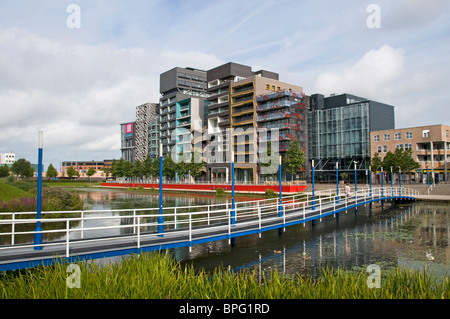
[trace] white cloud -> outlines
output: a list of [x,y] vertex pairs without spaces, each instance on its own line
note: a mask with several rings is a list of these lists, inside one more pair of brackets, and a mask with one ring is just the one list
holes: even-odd
[[396,106],[396,121],[399,126],[445,122],[449,115],[447,107],[450,72],[448,30],[450,18],[449,4],[445,1],[402,0],[393,2],[384,0],[377,2],[381,8],[381,28],[376,30],[366,28],[367,3],[356,0],[338,2],[329,0],[317,1],[215,1],[207,3],[201,0],[173,1],[152,0],[148,1],[133,0],[125,3],[115,0],[77,1],[81,8],[81,29],[68,30],[66,23],[68,2],[22,0],[0,2],[0,127],[0,151],[13,151],[20,157],[35,156],[37,130],[43,128],[46,148],[44,159],[55,161],[120,157],[119,142],[120,123],[134,120],[136,106],[146,102],[157,102],[159,98],[159,74],[176,66],[208,69],[231,61],[277,72],[281,80],[303,86],[306,94],[349,92]]
[[377,50],[371,50],[367,53],[353,65],[334,72],[327,72],[319,75],[315,84],[315,91],[326,94],[335,93],[353,93],[366,97],[389,96],[394,93],[391,85],[393,81],[401,77],[404,71],[404,53],[402,49],[394,49],[386,44]]
[[146,102],[159,102],[159,74],[175,66],[189,66],[207,69],[222,62],[214,56],[195,51],[185,52],[154,50],[146,50],[139,48],[118,49],[106,44],[95,45],[67,44],[15,28],[0,29],[0,68],[2,72],[0,79],[0,104],[2,111],[0,122],[2,129],[0,136],[0,149],[16,152],[18,157],[29,156],[34,152],[37,129],[43,129],[44,133],[47,159],[62,161],[88,158],[92,159],[94,154],[108,158],[120,156],[120,123],[135,120],[135,107]]

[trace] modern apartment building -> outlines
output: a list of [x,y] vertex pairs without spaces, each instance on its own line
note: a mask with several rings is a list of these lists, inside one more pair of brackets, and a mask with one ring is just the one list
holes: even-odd
[[207,180],[213,182],[229,182],[231,179],[231,159],[230,136],[231,124],[230,119],[231,101],[230,96],[232,83],[242,80],[253,75],[251,67],[231,62],[230,62],[207,71],[207,91],[209,95],[207,99],[207,138],[205,151],[208,156],[206,157],[207,169]]
[[450,154],[449,150],[450,146],[450,126],[442,125],[432,125],[428,126],[414,127],[398,129],[382,130],[371,132],[370,136],[371,142],[371,152],[372,158],[376,152],[383,159],[388,152],[395,152],[396,148],[405,149],[411,149],[413,158],[422,166],[410,175],[410,179],[414,182],[427,182],[427,174],[433,177],[435,182],[448,181],[448,162]]
[[127,161],[131,161],[133,163],[137,160],[143,162],[149,153],[154,151],[153,145],[151,144],[152,140],[149,139],[151,123],[157,124],[159,112],[159,105],[155,103],[146,103],[136,107],[136,121],[134,122],[125,123],[121,124],[121,150],[122,158]]
[[134,126],[135,126],[135,122],[127,122],[129,123],[124,123],[120,124],[121,126],[121,156],[125,161],[129,161],[133,163],[135,162],[135,139],[136,141]]
[[[208,100],[208,136],[207,153],[211,156],[207,156],[207,177],[210,182],[231,181],[231,151],[234,150],[235,174],[235,179],[239,182],[258,183],[260,179],[258,133],[260,123],[266,139],[268,128],[262,123],[268,121],[267,114],[277,108],[263,107],[259,110],[257,98],[260,97],[262,105],[265,95],[278,92],[280,97],[271,96],[272,102],[279,99],[287,91],[302,93],[302,87],[279,81],[279,74],[264,70],[253,72],[251,67],[235,63],[228,63],[208,71],[208,92],[210,96]],[[279,113],[278,118],[274,117],[272,119],[286,120],[290,113]],[[268,140],[263,140],[265,145]]]
[[[257,107],[256,106],[257,116],[256,120],[258,127],[258,151],[260,156],[259,163],[264,162],[261,154],[267,154],[268,142],[270,140],[272,149],[278,147],[279,154],[284,158],[289,147],[293,140],[297,140],[302,151],[305,152],[305,158],[308,158],[307,137],[307,121],[308,107],[305,94],[300,91],[295,91],[291,88],[283,88],[266,83],[267,88],[276,92],[260,95],[256,97]],[[260,174],[261,181],[270,180],[274,177]]]
[[159,155],[160,134],[159,119],[159,115],[158,117],[154,119],[149,123],[148,128],[148,153],[152,158],[160,156]]
[[325,98],[322,94],[315,94],[310,97],[311,109],[308,115],[308,160],[315,160],[316,178],[325,180],[336,177],[334,173],[337,161],[341,171],[349,170],[353,171],[356,163],[359,176],[363,177],[370,164],[371,155],[370,144],[370,132],[378,130],[395,128],[394,110],[393,106],[349,94],[333,95]]
[[160,137],[163,148],[163,156],[167,156],[170,153],[173,159],[181,154],[191,153],[196,149],[201,152],[202,145],[194,145],[193,140],[194,136],[201,135],[203,127],[206,125],[205,117],[205,100],[208,95],[206,91],[207,83],[206,71],[192,68],[184,68],[176,67],[160,75]]
[[13,153],[0,153],[0,165],[6,165],[11,166],[15,161],[15,154]]
[[146,103],[136,107],[135,137],[135,160],[144,161],[150,152],[149,145],[149,131],[150,123],[156,121],[159,114],[159,105],[155,103]]

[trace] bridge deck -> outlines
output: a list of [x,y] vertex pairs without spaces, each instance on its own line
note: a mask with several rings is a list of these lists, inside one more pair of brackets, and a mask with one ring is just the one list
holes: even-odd
[[176,215],[187,217],[179,228],[165,229],[162,234],[155,231],[141,231],[147,227],[157,228],[158,223],[147,223],[139,224],[139,220],[148,216],[138,216],[138,224],[126,225],[134,229],[134,233],[111,236],[71,239],[70,235],[62,240],[44,242],[42,250],[36,250],[33,243],[0,246],[0,270],[27,268],[42,264],[51,264],[57,261],[66,260],[70,262],[74,260],[108,257],[148,251],[180,247],[189,247],[196,244],[248,235],[307,222],[375,201],[397,199],[414,199],[410,192],[405,196],[400,196],[399,192],[396,196],[382,196],[379,192],[370,194],[358,194],[358,199],[346,200],[341,198],[338,204],[334,195],[317,199],[298,200],[287,198],[282,198],[283,214],[279,217],[278,202],[264,205],[259,202],[252,206],[252,214],[243,214],[250,209],[237,206],[234,224],[229,210],[224,210],[223,215],[210,224],[208,214],[208,225],[205,218],[199,219],[198,213],[188,213]]

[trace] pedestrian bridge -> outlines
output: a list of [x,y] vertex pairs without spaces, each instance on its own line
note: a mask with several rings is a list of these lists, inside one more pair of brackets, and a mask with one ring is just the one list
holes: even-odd
[[[159,208],[52,212],[42,212],[42,219],[35,219],[36,212],[0,213],[0,271],[19,269],[51,264],[65,260],[69,262],[86,259],[93,259],[181,247],[191,247],[197,244],[226,239],[231,243],[235,237],[258,234],[275,229],[283,230],[292,225],[301,224],[335,214],[370,203],[380,201],[415,200],[418,194],[416,190],[404,187],[359,188],[346,196],[341,188],[337,194],[336,189],[311,193],[301,193],[280,198],[253,201],[237,202],[234,207],[229,203],[198,206],[176,207],[163,207],[161,216]],[[33,243],[37,221],[41,221],[43,241],[37,245]]]

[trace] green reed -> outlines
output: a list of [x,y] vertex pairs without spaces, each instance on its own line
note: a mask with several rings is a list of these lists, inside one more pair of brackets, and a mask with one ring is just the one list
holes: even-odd
[[388,272],[382,276],[381,288],[368,288],[366,271],[356,272],[326,269],[320,277],[314,280],[310,277],[295,276],[286,276],[276,271],[260,275],[255,271],[232,272],[219,268],[210,273],[204,271],[196,272],[192,266],[181,267],[168,253],[148,253],[139,255],[133,255],[119,263],[100,265],[89,262],[76,263],[80,268],[80,288],[68,288],[67,279],[71,274],[66,272],[68,263],[0,274],[0,298],[5,299],[21,298],[54,299],[66,298],[89,299],[97,298],[120,299],[140,299],[144,298],[161,299],[180,299],[189,298],[212,299],[313,299],[347,299],[372,298],[407,299],[411,298],[448,299],[450,295],[450,284],[447,278],[439,281],[436,277],[424,271],[415,272],[397,269]]

